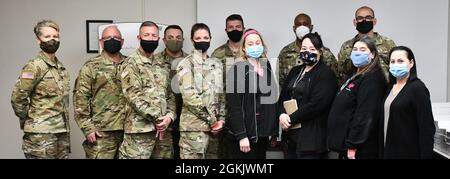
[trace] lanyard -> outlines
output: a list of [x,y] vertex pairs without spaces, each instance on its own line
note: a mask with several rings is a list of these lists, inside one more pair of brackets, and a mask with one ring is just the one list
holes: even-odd
[[303,78],[303,76],[304,78],[303,73],[305,69],[305,67],[303,67],[299,73],[299,74],[294,82],[291,93],[291,99],[293,98],[295,89],[298,84]]
[[346,81],[341,87],[339,91],[340,92],[352,81],[358,76],[355,75],[353,76]]

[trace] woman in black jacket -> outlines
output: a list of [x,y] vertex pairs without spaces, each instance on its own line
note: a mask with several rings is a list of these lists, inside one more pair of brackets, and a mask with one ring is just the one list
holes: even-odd
[[407,47],[399,46],[392,49],[390,53],[390,79],[391,85],[384,104],[384,119],[381,125],[380,130],[383,135],[384,142],[382,144],[384,149],[383,154],[384,158],[412,158],[416,159],[427,158],[432,158],[433,150],[435,128],[431,105],[429,92],[425,85],[421,80],[417,78],[416,63],[413,52]]
[[387,87],[387,82],[380,65],[377,50],[374,41],[366,36],[364,36],[354,42],[351,57],[352,63],[356,68],[356,72],[343,85],[335,98],[328,120],[328,145],[330,149],[339,153],[341,158],[346,158],[353,159],[358,158],[362,159],[367,158],[378,158],[379,152],[379,137],[378,133],[379,123],[381,119],[383,97]]
[[[287,78],[280,97],[279,110],[282,114],[278,117],[283,130],[288,130],[286,134],[287,138],[288,152],[287,158],[292,159],[319,159],[325,156],[327,151],[326,142],[327,119],[329,111],[338,87],[335,75],[321,60],[323,47],[322,41],[319,35],[310,33],[304,36],[301,43],[300,59],[304,62],[302,65],[292,68]],[[295,102],[297,110],[290,114],[286,112],[284,102],[286,105],[290,102]]]
[[228,152],[226,156],[231,158],[254,159],[265,159],[269,137],[277,135],[278,131],[278,122],[276,118],[276,110],[278,98],[278,85],[275,81],[275,77],[269,62],[265,59],[266,55],[266,47],[259,32],[253,29],[247,29],[241,39],[240,50],[242,61],[236,63],[231,67],[227,77],[227,105],[230,117],[225,126],[228,130],[226,137]]

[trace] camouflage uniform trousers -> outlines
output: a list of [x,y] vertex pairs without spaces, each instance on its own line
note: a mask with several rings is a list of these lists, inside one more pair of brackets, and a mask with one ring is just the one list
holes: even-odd
[[151,131],[153,132],[141,133],[128,133],[124,134],[124,138],[122,143],[119,149],[119,158],[122,159],[150,159],[153,150],[155,145],[156,136],[156,131]]
[[180,131],[180,139],[179,143],[180,149],[180,158],[183,159],[217,159],[218,155],[217,151],[219,138],[217,136],[213,137],[210,132],[192,132]]
[[23,142],[22,149],[27,159],[68,159],[70,152],[70,137],[69,133],[65,132],[63,133],[57,133],[53,134],[49,133],[25,133],[23,137]]
[[207,159],[223,159],[227,158],[226,155],[226,146],[224,146],[224,144],[225,136],[226,132],[222,130],[219,134],[215,135],[211,135],[210,138],[206,156]]
[[174,131],[165,131],[164,134],[164,136],[162,140],[157,140],[153,151],[151,155],[151,159],[173,159],[174,157],[173,139],[172,132]]
[[102,137],[97,136],[96,141],[94,144],[90,143],[85,140],[83,143],[83,147],[85,151],[86,157],[88,159],[113,159],[118,158],[118,151],[121,144],[123,140],[123,131],[101,131],[103,132],[99,132],[101,136]]

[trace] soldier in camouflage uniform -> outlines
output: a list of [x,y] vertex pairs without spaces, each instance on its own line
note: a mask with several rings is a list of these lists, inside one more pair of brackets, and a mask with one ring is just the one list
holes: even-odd
[[[180,26],[176,25],[171,25],[165,28],[163,40],[165,44],[166,48],[162,52],[155,54],[155,61],[165,62],[164,69],[170,73],[170,79],[172,79],[176,73],[176,68],[177,62],[181,61],[181,60],[188,55],[182,51],[183,43],[184,39],[183,36],[183,32]],[[168,128],[163,140],[157,141],[151,156],[152,159],[168,159],[179,158],[179,149],[178,145],[179,137],[179,117],[181,113],[182,103],[182,98],[180,93],[174,93],[176,101],[176,115],[177,117],[173,124]],[[168,92],[174,92],[173,90]]]
[[155,58],[153,54],[158,45],[159,35],[158,26],[150,20],[142,23],[139,31],[140,47],[131,55],[127,58],[123,65],[123,70],[120,74],[123,93],[127,101],[127,112],[124,130],[124,139],[119,151],[119,158],[124,159],[149,159],[154,148],[156,140],[161,140],[165,138],[164,133],[171,122],[175,120],[175,100],[170,90],[170,85],[169,73],[164,66],[167,62]]
[[70,81],[68,72],[62,64],[55,54],[59,46],[59,26],[54,22],[50,20],[45,20],[37,23],[34,28],[34,32],[42,50],[35,58],[31,60],[24,66],[18,79],[14,86],[11,99],[11,103],[15,113],[20,121],[20,126],[24,133],[22,148],[27,159],[68,159],[70,151],[69,120],[68,114],[69,101]]
[[209,27],[202,23],[193,25],[191,33],[191,39],[194,43],[195,49],[192,54],[188,56],[180,62],[177,68],[177,77],[183,100],[183,106],[180,119],[180,139],[179,143],[180,149],[180,159],[203,159],[207,158],[207,152],[209,148],[211,137],[218,134],[223,129],[223,121],[217,121],[224,117],[219,114],[220,109],[218,94],[223,93],[223,87],[222,66],[220,62],[213,58],[208,58],[207,53],[210,42],[210,34]]
[[394,41],[377,33],[373,31],[373,27],[377,24],[377,20],[375,17],[374,11],[370,7],[364,6],[359,8],[355,13],[355,18],[353,21],[354,24],[359,33],[353,38],[343,43],[339,52],[338,57],[338,74],[337,76],[339,85],[342,85],[349,76],[350,75],[354,74],[356,69],[353,65],[351,61],[350,57],[353,47],[354,42],[358,40],[362,36],[366,35],[373,39],[375,42],[379,57],[381,66],[387,79],[389,74],[389,52],[392,48],[396,46]]
[[75,112],[75,120],[87,139],[82,143],[86,154],[86,158],[93,159],[112,159],[117,157],[119,147],[123,139],[123,127],[126,113],[125,109],[126,101],[122,93],[119,73],[121,65],[125,58],[120,52],[123,42],[121,34],[119,30],[116,26],[109,26],[103,30],[101,39],[99,39],[101,45],[104,50],[101,54],[87,61],[80,70],[76,81],[73,95]]
[[228,16],[226,20],[226,32],[229,38],[229,40],[224,44],[218,48],[214,50],[211,57],[220,60],[223,65],[223,69],[224,73],[224,75],[235,62],[239,61],[238,55],[239,47],[239,41],[240,41],[243,34],[244,29],[244,24],[243,20],[241,16],[237,14],[233,14],[229,16]]
[[[225,30],[229,39],[225,44],[214,50],[212,54],[212,58],[219,59],[223,66],[223,84],[226,84],[226,75],[232,65],[240,60],[239,55],[239,43],[245,29],[243,19],[240,15],[236,14],[232,14],[226,18],[226,28]],[[208,158],[228,158],[225,156],[226,152],[226,147],[218,147],[223,145],[223,139],[225,134],[222,131],[217,137],[213,136],[210,141],[210,147],[208,151]],[[221,115],[226,117],[223,119],[219,119],[225,122],[227,118],[226,99],[225,93],[221,93],[223,94],[219,94],[219,104],[221,105],[220,110]]]
[[[280,86],[283,86],[285,80],[289,72],[293,67],[297,65],[301,65],[303,62],[300,60],[299,55],[301,47],[301,41],[304,35],[312,32],[314,26],[313,25],[311,19],[307,14],[301,13],[295,17],[294,22],[293,30],[297,37],[295,41],[289,44],[282,49],[280,53],[278,58],[279,82]],[[338,62],[336,58],[328,47],[323,47],[322,61],[328,66],[329,66],[334,73],[337,74],[337,70]]]

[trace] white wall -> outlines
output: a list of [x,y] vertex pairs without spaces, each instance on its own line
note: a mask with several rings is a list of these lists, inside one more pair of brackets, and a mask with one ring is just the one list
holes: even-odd
[[414,51],[417,60],[419,77],[424,81],[430,90],[432,102],[443,102],[447,100],[447,74],[448,20],[448,12],[449,6],[447,0],[437,0],[433,1],[423,0],[393,0],[341,0],[337,1],[325,0],[281,0],[275,2],[271,0],[249,0],[245,1],[237,0],[198,0],[198,21],[203,22],[210,26],[212,33],[212,47],[216,47],[226,41],[225,24],[226,17],[234,12],[243,15],[246,28],[255,28],[261,32],[269,48],[269,57],[276,58],[283,47],[295,39],[295,35],[292,30],[293,22],[296,15],[303,12],[311,16],[315,31],[319,32],[322,36],[325,46],[329,47],[336,56],[343,42],[355,36],[357,32],[352,22],[356,8],[367,5],[374,9],[378,23],[375,27],[375,31],[394,40],[396,44],[408,46]]
[[[185,52],[190,52],[193,48],[190,38],[190,33],[192,25],[197,22],[197,0],[147,0],[144,5],[145,9],[144,14],[145,19],[151,19],[156,22],[165,24],[169,25],[174,24],[178,24],[183,29],[184,33],[184,48],[183,48]],[[161,40],[159,44],[164,44]]]
[[[22,67],[28,60],[36,56],[39,50],[33,31],[34,24],[43,19],[53,19],[61,26],[61,45],[57,55],[70,72],[71,79],[72,88],[78,71],[85,61],[96,54],[86,54],[86,43],[85,20],[114,20],[114,22],[140,22],[144,19],[166,24],[181,23],[183,28],[189,33],[190,27],[196,20],[196,0],[185,0],[181,1],[171,0],[160,1],[156,0],[84,0],[73,1],[69,0],[2,0],[0,8],[0,22],[2,26],[0,36],[2,42],[0,46],[0,90],[0,114],[5,117],[0,121],[0,158],[24,158],[21,149],[22,133],[19,129],[18,119],[14,114],[10,102],[10,98],[12,87],[19,74]],[[73,118],[73,109],[71,105],[71,133],[72,153],[71,158],[84,158],[84,152],[81,146],[83,137]],[[183,13],[166,13],[168,8]],[[192,48],[188,42],[187,49]],[[189,35],[184,38],[189,39]]]
[[448,30],[449,28],[448,35],[448,42],[447,59],[448,57],[447,63],[448,67],[447,68],[447,102],[450,102],[450,70],[449,72],[450,68],[450,2],[449,4],[448,21]]

